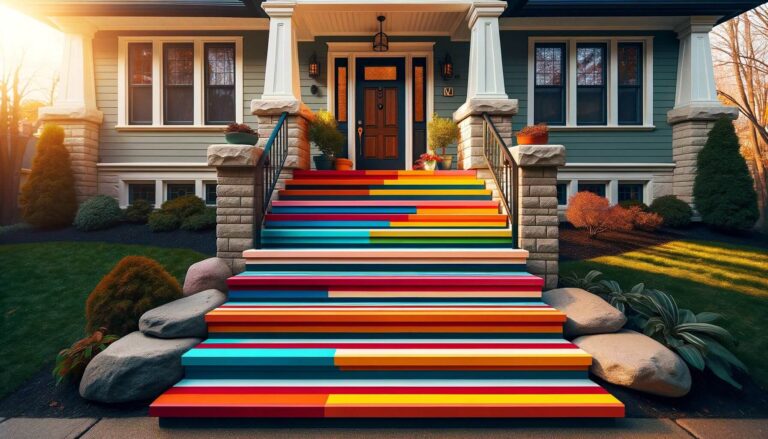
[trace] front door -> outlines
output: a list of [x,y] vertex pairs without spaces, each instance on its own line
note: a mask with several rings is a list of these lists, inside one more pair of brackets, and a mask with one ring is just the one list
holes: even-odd
[[405,168],[405,58],[358,58],[356,70],[356,119],[355,132],[357,169],[388,169],[401,170]]

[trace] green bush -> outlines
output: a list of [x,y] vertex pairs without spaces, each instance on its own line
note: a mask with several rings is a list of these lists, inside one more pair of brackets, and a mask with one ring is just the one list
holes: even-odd
[[190,216],[183,221],[181,225],[181,230],[194,231],[201,231],[215,228],[216,224],[216,208],[210,207],[204,210],[204,212]]
[[187,195],[164,202],[161,207],[161,210],[176,217],[181,222],[188,217],[196,214],[203,213],[206,207],[204,201],[200,198],[194,195]]
[[739,152],[739,141],[732,122],[727,118],[722,118],[716,122],[703,149],[699,152],[697,166],[698,170],[694,184],[694,201],[704,223],[716,229],[731,230],[744,230],[752,228],[759,217],[756,194],[754,184],[744,159]]
[[178,217],[165,211],[160,210],[151,213],[148,218],[148,226],[152,232],[166,232],[178,229],[181,223]]
[[691,207],[686,203],[673,195],[669,195],[655,199],[649,208],[651,212],[659,214],[664,220],[664,227],[681,228],[690,225],[693,214]]
[[641,211],[645,212],[649,212],[649,207],[644,203],[638,200],[626,200],[618,203],[620,206],[626,209],[629,209],[633,207],[639,207]]
[[120,222],[123,215],[116,200],[110,196],[100,195],[89,199],[82,203],[74,220],[74,224],[77,229],[83,231],[92,231],[106,229],[112,227]]
[[335,117],[328,111],[321,110],[316,113],[314,120],[311,122],[309,130],[309,137],[312,142],[315,143],[323,155],[330,157],[338,156],[341,152],[346,140],[343,134],[338,130],[338,126]]
[[438,147],[441,151],[441,155],[445,156],[447,146],[457,141],[460,133],[458,126],[453,120],[452,118],[444,118],[435,113],[428,125],[428,149],[437,153]]
[[77,203],[69,153],[64,145],[64,129],[58,125],[48,124],[43,129],[42,133],[37,143],[37,149],[33,162],[29,178],[22,188],[21,194],[19,199],[22,216],[25,222],[39,228],[52,228],[63,227],[71,225],[77,210]]
[[143,224],[147,223],[149,215],[153,212],[153,207],[147,200],[139,199],[127,207],[124,213],[124,220],[131,223]]
[[121,337],[138,329],[138,321],[145,312],[181,297],[182,291],[178,281],[172,276],[156,261],[142,256],[129,256],[122,259],[99,283],[90,294],[86,302],[87,333],[93,333],[104,328],[103,333],[112,334]]

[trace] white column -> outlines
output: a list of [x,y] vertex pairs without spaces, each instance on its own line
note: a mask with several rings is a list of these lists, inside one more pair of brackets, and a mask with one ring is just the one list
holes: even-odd
[[675,109],[693,106],[718,107],[721,105],[717,98],[717,93],[714,75],[714,69],[709,34],[719,17],[690,17],[687,21],[676,29],[680,43]]
[[506,2],[500,1],[476,1],[471,6],[468,17],[471,34],[470,55],[468,79],[467,101],[474,99],[507,99],[508,97],[505,91],[499,29],[499,17],[506,8]]
[[299,80],[298,51],[293,18],[294,8],[296,4],[296,0],[270,0],[263,3],[262,7],[270,17],[270,24],[264,90],[261,101],[287,100],[301,101],[301,96]]

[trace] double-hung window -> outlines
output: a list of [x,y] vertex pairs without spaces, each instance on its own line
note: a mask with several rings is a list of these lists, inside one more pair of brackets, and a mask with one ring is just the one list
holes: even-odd
[[564,125],[566,121],[566,49],[565,44],[536,44],[535,49],[534,86],[534,123],[542,122],[554,125]]
[[643,123],[643,117],[642,113],[643,109],[643,62],[642,57],[643,49],[643,45],[639,43],[618,43],[617,47],[618,73],[618,125],[639,125]]
[[606,56],[607,48],[605,44],[599,43],[583,43],[576,46],[576,80],[577,94],[576,98],[577,110],[577,125],[605,125],[607,121],[607,103]]
[[169,37],[123,37],[119,38],[118,103],[118,128],[149,129],[167,127],[216,127],[235,122],[242,122],[243,113],[242,60],[242,37]]

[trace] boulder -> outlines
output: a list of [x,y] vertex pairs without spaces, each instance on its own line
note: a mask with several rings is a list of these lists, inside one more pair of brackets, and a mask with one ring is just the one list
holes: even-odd
[[110,345],[107,349],[95,356],[87,366],[79,388],[80,394],[83,398],[104,403],[116,403],[148,400],[156,397],[180,380],[184,373],[181,364],[181,355],[202,341],[198,338],[166,339],[152,338],[137,331],[129,334]]
[[173,301],[148,311],[141,316],[139,323],[139,330],[146,335],[162,338],[176,338],[195,337],[202,338],[207,336],[207,326],[204,319],[206,313],[223,304],[227,300],[227,295],[217,290],[207,290],[196,294]]
[[215,258],[209,258],[191,265],[187,272],[184,282],[183,291],[183,296],[189,296],[207,290],[213,289],[226,292],[228,290],[226,280],[233,275],[229,266],[221,259]]
[[625,324],[627,320],[625,315],[598,296],[582,289],[576,288],[562,288],[548,291],[543,293],[543,301],[555,308],[567,314],[567,320],[564,326],[564,334],[566,338],[570,339],[584,335],[593,334],[612,333],[621,329]]
[[590,370],[593,374],[611,383],[648,393],[669,397],[682,397],[689,392],[691,385],[691,375],[685,362],[676,354],[655,340],[642,334],[627,329],[613,334],[585,335],[572,341],[585,351],[593,356],[593,363]]

